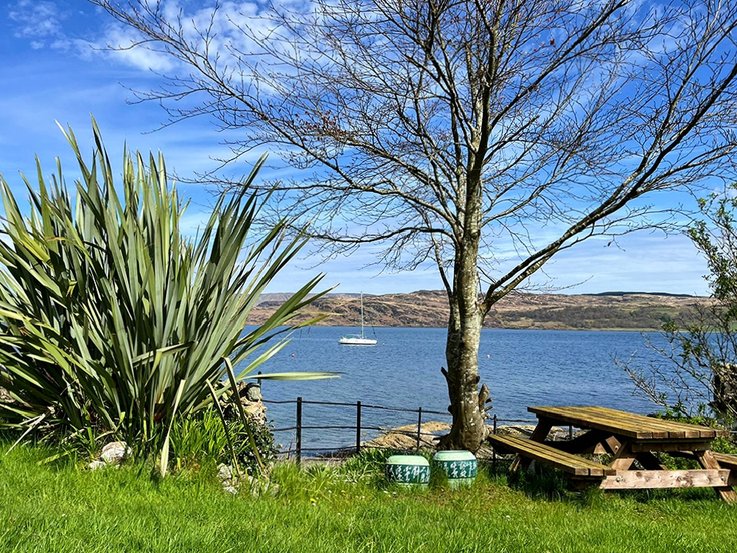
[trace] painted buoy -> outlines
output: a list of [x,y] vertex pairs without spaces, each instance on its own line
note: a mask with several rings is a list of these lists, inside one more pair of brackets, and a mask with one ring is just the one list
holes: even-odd
[[429,462],[424,457],[415,455],[393,455],[386,460],[385,467],[385,474],[388,481],[404,485],[427,485],[430,477],[430,469]]
[[438,451],[433,458],[433,467],[446,475],[450,486],[455,487],[469,485],[473,482],[477,474],[477,461],[475,457],[471,452],[463,450],[448,450],[444,451]]

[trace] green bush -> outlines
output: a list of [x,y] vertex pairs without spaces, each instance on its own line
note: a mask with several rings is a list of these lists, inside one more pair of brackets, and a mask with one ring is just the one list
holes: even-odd
[[[239,418],[226,420],[224,425],[215,409],[208,409],[198,414],[178,419],[172,427],[171,438],[172,457],[175,463],[180,469],[196,468],[210,464],[224,463],[231,464],[234,456],[240,468],[250,474],[258,473],[259,463],[268,464],[274,461],[278,452],[273,434],[268,426],[251,419],[244,421]],[[258,458],[249,441],[253,437]]]
[[194,239],[183,235],[182,220],[186,209],[168,180],[164,159],[124,152],[122,182],[115,185],[111,163],[94,122],[95,153],[90,164],[85,162],[72,131],[64,132],[77,158],[79,174],[74,202],[65,185],[60,163],[50,184],[45,180],[39,162],[35,187],[25,178],[31,211],[24,216],[7,182],[0,177],[0,190],[6,213],[0,241],[0,386],[10,391],[10,399],[0,403],[4,425],[61,439],[70,435],[113,436],[127,441],[138,456],[161,452],[163,472],[168,458],[168,435],[177,416],[190,416],[211,407],[214,398],[230,398],[235,379],[230,366],[242,366],[240,379],[283,347],[283,340],[272,340],[295,326],[288,326],[322,277],[311,280],[280,307],[263,325],[244,333],[251,311],[265,287],[299,250],[304,240],[285,238],[285,222],[276,225],[264,238],[251,236],[260,203],[248,190],[259,167],[250,174],[239,194],[219,197],[209,219]]

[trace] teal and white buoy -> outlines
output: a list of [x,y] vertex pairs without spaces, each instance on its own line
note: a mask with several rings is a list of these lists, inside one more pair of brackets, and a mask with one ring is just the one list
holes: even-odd
[[438,451],[433,458],[433,468],[445,474],[451,487],[458,487],[472,484],[477,475],[477,461],[475,457],[471,452],[463,450],[446,450],[444,451]]
[[424,457],[415,455],[393,455],[386,460],[385,467],[385,474],[388,481],[394,483],[409,486],[416,485],[421,486],[425,486],[429,483],[430,475],[430,469],[429,462]]

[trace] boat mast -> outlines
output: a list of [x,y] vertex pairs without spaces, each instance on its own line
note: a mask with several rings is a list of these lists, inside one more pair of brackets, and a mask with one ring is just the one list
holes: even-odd
[[361,291],[360,300],[360,309],[361,329],[361,337],[363,340],[364,336],[364,321],[363,300],[363,295]]

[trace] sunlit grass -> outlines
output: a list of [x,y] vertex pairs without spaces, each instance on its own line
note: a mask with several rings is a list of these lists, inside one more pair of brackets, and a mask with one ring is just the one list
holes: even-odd
[[520,551],[585,552],[640,551],[676,553],[692,551],[731,552],[737,548],[737,508],[721,502],[709,492],[641,494],[627,496],[595,494],[551,496],[558,499],[546,499],[544,491],[530,486],[510,488],[503,477],[494,477],[483,471],[474,487],[464,490],[450,490],[441,486],[419,492],[384,485],[374,471],[314,467],[300,471],[292,465],[278,465],[272,477],[279,486],[277,495],[232,497],[221,491],[213,473],[181,474],[162,480],[152,479],[150,469],[140,465],[91,473],[79,470],[72,460],[60,465],[37,465],[49,452],[23,446],[0,460],[0,551],[71,551],[118,552],[123,551],[406,552],[516,552]]

